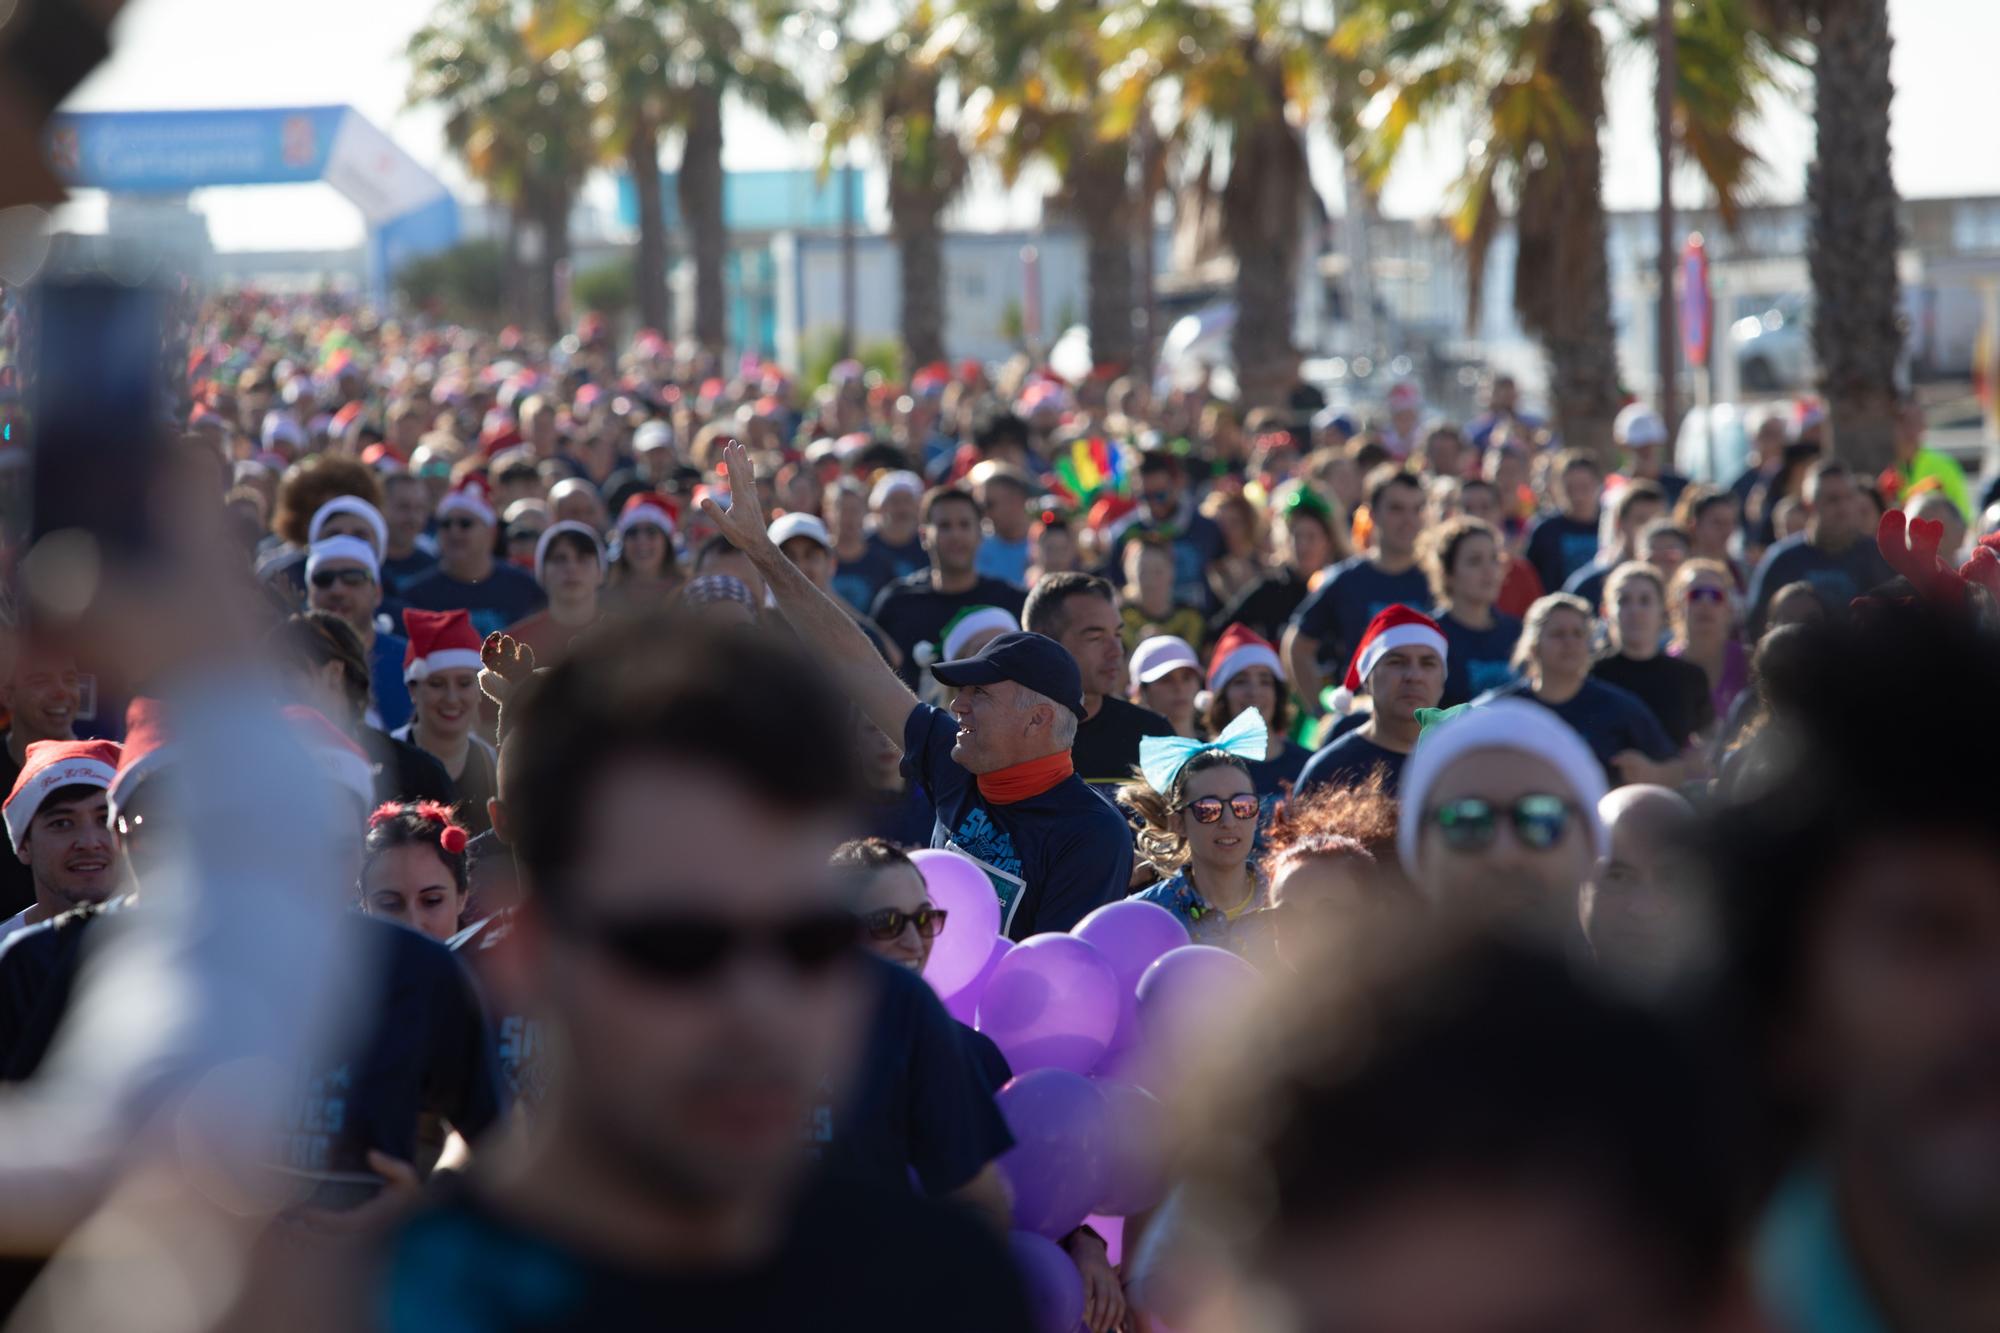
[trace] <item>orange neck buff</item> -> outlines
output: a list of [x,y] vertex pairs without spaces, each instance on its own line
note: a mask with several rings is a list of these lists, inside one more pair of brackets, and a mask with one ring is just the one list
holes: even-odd
[[982,797],[995,804],[1011,804],[1043,794],[1071,776],[1074,772],[1071,751],[1066,750],[1010,766],[992,772],[976,775],[977,787]]

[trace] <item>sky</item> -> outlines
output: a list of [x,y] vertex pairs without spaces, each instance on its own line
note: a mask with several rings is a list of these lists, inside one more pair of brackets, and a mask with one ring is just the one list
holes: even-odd
[[[445,151],[438,114],[404,107],[403,45],[426,13],[424,0],[338,0],[330,6],[295,0],[131,0],[116,23],[113,56],[80,87],[68,105],[79,110],[193,109],[344,103],[356,107],[467,197],[463,179]],[[2000,51],[2000,3],[1995,0],[1889,0],[1896,96],[1892,126],[1893,170],[1905,197],[2000,193],[2000,154],[1991,150],[1994,52]],[[201,191],[195,197],[219,249],[309,249],[356,245],[363,239],[360,215],[327,187],[315,185]],[[1606,145],[1606,199],[1613,208],[1649,207],[1656,201],[1650,58],[1628,52],[1614,57]],[[1812,142],[1809,100],[1802,94],[1773,99],[1752,140],[1767,164],[1759,195],[1768,201],[1800,198]],[[1463,145],[1439,135],[1399,167],[1385,194],[1385,211],[1394,216],[1433,215],[1462,164]],[[779,130],[734,106],[724,121],[726,169],[816,166],[819,150],[804,137]],[[1037,180],[1008,192],[986,178],[956,212],[956,225],[990,228],[1031,225],[1036,216]],[[86,195],[60,211],[56,223],[85,231],[102,228],[102,199]],[[1339,207],[1338,170],[1330,148],[1320,143],[1313,154],[1315,180],[1331,206]],[[610,184],[599,179],[586,194],[609,212]]]

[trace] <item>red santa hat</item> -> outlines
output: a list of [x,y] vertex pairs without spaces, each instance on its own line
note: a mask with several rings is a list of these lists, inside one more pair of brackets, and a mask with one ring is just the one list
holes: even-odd
[[1285,680],[1285,673],[1276,646],[1242,623],[1231,623],[1219,638],[1211,656],[1207,678],[1207,687],[1210,692],[1219,694],[1234,676],[1250,667],[1261,666],[1268,668],[1279,682]]
[[78,741],[34,741],[27,747],[24,764],[3,806],[4,818],[11,843],[18,854],[34,815],[53,791],[75,785],[108,790],[119,768],[121,747],[117,743],[103,740]]
[[375,804],[374,768],[365,752],[321,713],[305,705],[290,705],[283,710],[284,716],[307,753],[322,766],[336,785],[356,796],[364,810]]
[[116,821],[139,787],[172,758],[171,737],[165,725],[162,703],[157,699],[141,697],[133,700],[127,708],[126,732],[115,774],[107,788],[111,817]]
[[463,486],[447,493],[439,503],[436,511],[439,518],[455,513],[467,514],[489,527],[497,526],[497,519],[484,486],[477,484],[483,479],[470,477]]
[[659,528],[671,539],[676,533],[678,504],[670,498],[655,492],[640,492],[629,497],[622,508],[615,531],[622,537],[634,527],[649,523]]
[[457,669],[480,670],[482,639],[473,626],[468,612],[462,609],[438,612],[405,607],[403,616],[408,642],[404,665],[405,682],[421,681],[441,671]]
[[1354,692],[1363,691],[1368,676],[1386,652],[1399,647],[1426,646],[1433,648],[1442,660],[1448,660],[1448,647],[1442,628],[1433,620],[1403,604],[1392,604],[1381,611],[1371,620],[1356,647],[1344,682],[1345,688]]

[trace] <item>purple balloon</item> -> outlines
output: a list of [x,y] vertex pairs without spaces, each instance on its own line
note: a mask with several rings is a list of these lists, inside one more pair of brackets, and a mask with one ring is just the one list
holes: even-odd
[[1080,1326],[1085,1310],[1085,1295],[1082,1277],[1066,1253],[1052,1241],[1035,1234],[1015,1230],[1008,1238],[1010,1252],[1025,1289],[1036,1333],[1072,1333]]
[[995,1096],[1016,1144],[997,1160],[1014,1196],[1013,1218],[1015,1227],[1057,1240],[1077,1227],[1104,1192],[1109,1176],[1110,1160],[1105,1099],[1091,1081],[1068,1071],[1043,1069],[1013,1078]]
[[1190,937],[1185,926],[1171,912],[1153,903],[1128,898],[1095,909],[1079,923],[1072,933],[1092,944],[1111,966],[1124,990],[1135,990],[1147,967],[1168,951],[1189,945]]
[[943,998],[945,1007],[957,1020],[969,1026],[975,1021],[978,1002],[999,963],[1013,948],[1012,942],[1002,937],[996,939],[986,964],[972,981],[952,995]]
[[1149,966],[1136,989],[1141,1038],[1136,1066],[1128,1064],[1121,1071],[1131,1075],[1133,1081],[1164,1101],[1178,1094],[1177,1080],[1184,1061],[1234,1029],[1247,1014],[1260,982],[1258,970],[1235,954],[1213,946],[1191,945],[1168,952]]
[[1082,1075],[1102,1058],[1118,1026],[1120,988],[1112,969],[1089,943],[1068,935],[1051,933],[1034,936],[1013,948],[999,962],[978,1001],[976,1026],[999,1046],[1016,1072],[1056,1067]]
[[946,925],[933,943],[923,974],[940,998],[948,998],[972,982],[989,960],[1000,925],[1000,903],[991,881],[976,863],[961,854],[943,849],[924,849],[911,854],[933,904],[947,912]]
[[1106,1107],[1108,1160],[1107,1185],[1092,1211],[1107,1216],[1125,1217],[1157,1206],[1165,1196],[1165,1112],[1158,1100],[1140,1087],[1093,1078]]

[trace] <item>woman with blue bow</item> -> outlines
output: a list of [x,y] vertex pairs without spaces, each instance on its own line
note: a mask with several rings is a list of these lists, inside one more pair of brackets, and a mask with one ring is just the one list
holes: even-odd
[[1264,758],[1270,740],[1262,715],[1252,707],[1242,712],[1211,742],[1172,736],[1144,738],[1140,744],[1140,770],[1145,780],[1122,788],[1121,800],[1145,820],[1137,838],[1138,855],[1168,877],[1135,896],[1173,912],[1187,927],[1193,942],[1231,947],[1234,923],[1269,903],[1269,883],[1250,860],[1257,831],[1260,803],[1248,765]]

